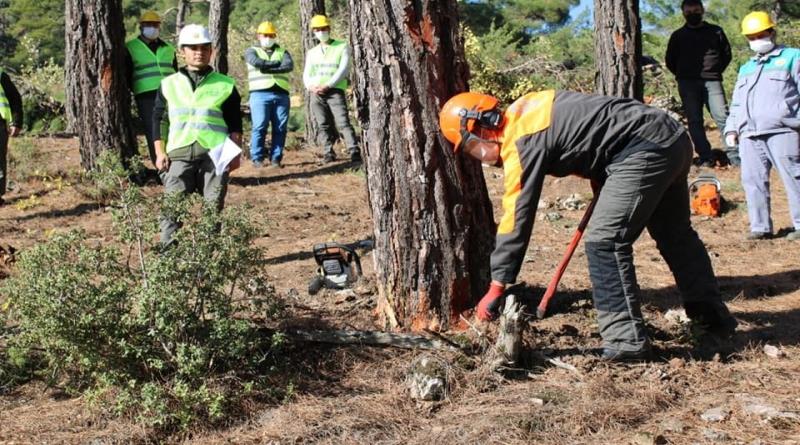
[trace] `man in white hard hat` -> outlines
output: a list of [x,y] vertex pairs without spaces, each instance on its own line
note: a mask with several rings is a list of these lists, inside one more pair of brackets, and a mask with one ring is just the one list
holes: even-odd
[[[199,25],[191,24],[181,29],[178,45],[186,63],[178,72],[162,80],[155,104],[153,122],[156,130],[154,139],[157,169],[167,172],[164,176],[165,193],[201,193],[208,204],[219,210],[223,208],[229,171],[238,167],[239,159],[234,160],[229,168],[221,175],[216,175],[215,166],[208,153],[228,138],[241,146],[242,120],[240,109],[240,96],[231,77],[216,72],[209,64],[212,53],[212,42],[207,29]],[[179,227],[178,222],[162,216],[161,225],[161,243],[167,246],[172,240],[172,235]],[[162,140],[161,129],[169,127],[166,148]]]
[[154,165],[156,160],[153,139],[154,130],[152,115],[156,96],[161,80],[177,71],[176,51],[174,47],[160,38],[161,17],[155,11],[144,11],[139,19],[140,35],[127,42],[126,65],[129,78],[129,84],[134,95],[139,115],[142,121],[150,159]]

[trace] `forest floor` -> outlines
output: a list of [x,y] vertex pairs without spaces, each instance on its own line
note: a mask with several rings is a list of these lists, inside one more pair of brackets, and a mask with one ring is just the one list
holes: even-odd
[[[723,294],[741,325],[730,352],[713,358],[696,356],[684,332],[664,316],[668,310],[681,307],[674,282],[652,239],[644,233],[634,249],[645,314],[659,358],[651,364],[609,365],[597,360],[599,341],[584,253],[579,248],[563,279],[549,318],[527,322],[526,349],[555,357],[576,369],[555,368],[527,353],[523,369],[502,381],[479,373],[474,359],[446,351],[432,354],[449,364],[451,387],[441,402],[415,402],[404,385],[407,368],[422,352],[363,346],[336,347],[306,344],[291,351],[293,396],[280,403],[258,405],[223,428],[193,431],[161,440],[171,443],[216,444],[224,443],[493,444],[526,443],[573,444],[684,444],[697,443],[800,444],[800,244],[780,238],[755,242],[743,240],[748,231],[746,209],[737,169],[715,169],[729,210],[720,218],[693,217],[693,224],[708,248]],[[226,205],[250,203],[260,210],[263,233],[256,243],[266,250],[266,270],[289,309],[291,323],[338,329],[382,330],[375,313],[376,300],[369,291],[352,300],[327,291],[310,297],[305,290],[316,269],[310,247],[320,241],[358,242],[372,237],[364,173],[343,162],[322,166],[312,149],[287,152],[284,169],[255,169],[247,162],[232,178]],[[43,138],[12,140],[11,178],[15,183],[0,211],[0,242],[23,251],[52,233],[80,227],[94,239],[110,240],[110,213],[80,192],[72,180],[80,166],[76,140]],[[0,444],[45,443],[104,444],[154,441],[146,429],[122,419],[107,419],[92,412],[80,398],[71,398],[37,381],[0,395]],[[541,210],[520,279],[524,283],[516,292],[534,302],[542,293],[584,211],[560,209],[558,203],[574,194],[585,203],[591,195],[587,183],[574,178],[547,178],[542,200],[551,206]],[[778,229],[790,227],[785,194],[780,180],[773,174],[773,215]],[[484,171],[498,218],[503,171],[487,167]],[[370,252],[361,252],[367,285],[374,266]],[[763,352],[766,344],[778,347],[784,356],[775,359]],[[162,188],[152,183],[146,192],[157,195]]]

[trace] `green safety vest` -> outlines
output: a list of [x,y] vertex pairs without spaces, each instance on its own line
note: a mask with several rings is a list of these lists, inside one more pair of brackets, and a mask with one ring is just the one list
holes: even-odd
[[[347,42],[343,40],[333,40],[326,47],[326,51],[322,52],[322,45],[320,44],[311,49],[308,54],[306,63],[310,65],[310,74],[309,79],[312,84],[317,85],[325,85],[331,79],[338,69],[341,58],[347,48]],[[347,89],[348,83],[347,75],[334,85],[333,88],[342,89]]]
[[[11,122],[12,115],[10,105],[2,85],[0,85],[0,119],[4,120],[7,124]],[[1,77],[4,71],[0,68],[0,75]]]
[[147,44],[140,39],[136,38],[129,41],[126,45],[133,61],[133,92],[136,94],[157,90],[162,79],[167,76],[175,73],[173,62],[175,58],[175,48],[168,44],[159,46],[155,55]]
[[[247,63],[248,70],[249,90],[252,91],[268,89],[275,85],[283,89],[288,92],[290,91],[289,78],[286,73],[263,73],[257,68]],[[284,55],[286,51],[282,47],[277,47],[270,57],[264,49],[257,47],[253,47],[259,58],[270,61],[282,61]]]
[[208,151],[224,142],[229,133],[223,115],[221,107],[234,90],[235,82],[233,78],[216,72],[211,72],[204,77],[194,90],[188,77],[184,74],[179,72],[165,78],[161,83],[161,92],[168,103],[169,115],[169,132],[166,150],[168,154],[172,150],[192,145],[196,142]]

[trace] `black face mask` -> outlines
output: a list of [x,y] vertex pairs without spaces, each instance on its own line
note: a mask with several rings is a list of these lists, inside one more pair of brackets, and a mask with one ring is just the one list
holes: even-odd
[[703,19],[703,14],[701,13],[692,13],[685,16],[685,19],[688,24],[692,26],[696,26],[702,23]]

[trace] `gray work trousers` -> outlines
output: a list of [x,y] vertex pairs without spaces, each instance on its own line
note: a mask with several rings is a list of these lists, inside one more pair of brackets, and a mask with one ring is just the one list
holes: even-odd
[[[218,211],[222,210],[227,189],[229,173],[225,172],[222,176],[216,175],[213,161],[206,153],[190,160],[172,160],[168,171],[163,176],[164,185],[166,194],[173,193],[180,193],[184,194],[195,193],[202,194],[207,205],[211,206]],[[175,231],[180,227],[179,223],[163,215],[160,221],[161,234],[159,239],[163,245],[169,244]]]
[[5,194],[7,187],[7,164],[8,144],[9,138],[8,131],[9,129],[3,119],[0,119],[0,197]]
[[[711,159],[711,146],[705,134],[703,108],[708,109],[719,130],[724,144],[724,137],[723,133],[728,114],[728,109],[723,86],[721,81],[698,79],[678,79],[678,87],[688,125],[690,135],[696,151],[700,159],[704,161]],[[726,153],[732,163],[738,162],[738,147],[726,147]]]
[[684,133],[670,148],[636,152],[606,167],[607,179],[602,188],[586,234],[585,246],[603,346],[620,351],[640,351],[650,347],[640,307],[640,294],[633,261],[633,244],[646,226],[658,249],[670,268],[689,316],[711,313],[711,322],[730,316],[721,300],[717,283],[708,254],[702,242],[691,226],[687,178],[692,158],[692,144]]
[[796,131],[753,137],[740,137],[740,148],[742,161],[741,168],[741,178],[746,197],[751,232],[768,233],[773,232],[773,224],[770,213],[770,171],[773,165],[777,170],[784,184],[786,190],[791,218],[795,230],[800,230],[800,135]]
[[155,129],[158,124],[153,122],[153,112],[156,96],[156,91],[151,92],[146,92],[135,96],[138,112],[143,124],[143,129],[147,144],[149,157],[154,166],[155,165],[156,155],[155,156],[154,137]]
[[333,146],[339,136],[343,138],[346,147],[351,155],[360,153],[358,142],[354,129],[350,122],[346,98],[344,91],[340,89],[331,89],[322,94],[311,94],[311,106],[315,120],[320,126],[320,143],[323,147],[323,155],[334,155]]

